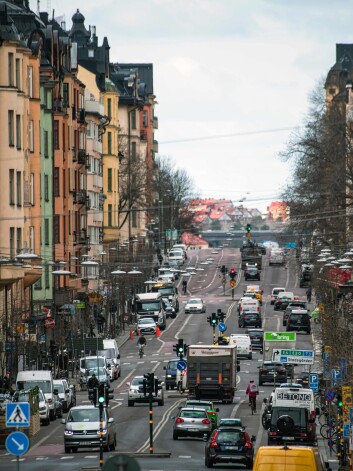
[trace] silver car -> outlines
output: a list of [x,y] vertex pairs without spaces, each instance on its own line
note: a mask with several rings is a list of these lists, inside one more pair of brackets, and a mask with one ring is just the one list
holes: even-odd
[[[144,376],[135,376],[132,381],[127,383],[129,385],[128,398],[128,407],[134,406],[135,402],[140,403],[149,403],[149,398],[148,394],[144,395],[143,390],[143,384]],[[159,406],[164,406],[164,394],[163,389],[160,389],[157,395],[153,394],[153,402],[157,402]],[[160,384],[163,386],[163,382]],[[156,375],[154,378],[157,379]]]
[[173,436],[173,440],[177,440],[179,437],[186,436],[195,436],[202,437],[206,434],[209,438],[212,432],[212,424],[207,414],[206,410],[199,408],[181,408],[177,417],[174,417]]
[[63,412],[67,412],[69,410],[70,404],[70,390],[67,386],[67,382],[61,379],[59,379],[53,381],[54,390],[57,390],[59,399],[62,404],[62,408]]
[[[74,406],[69,412],[66,420],[62,419],[62,423],[65,424],[64,441],[65,453],[76,452],[78,448],[85,447],[93,448],[100,446],[100,424],[99,417],[100,413],[99,408],[92,405]],[[117,426],[114,418],[109,416],[109,409],[103,408],[103,444],[105,451],[111,450],[115,450],[117,441]]]
[[185,306],[185,313],[205,313],[206,311],[206,306],[203,300],[199,298],[193,298],[188,300],[187,304]]

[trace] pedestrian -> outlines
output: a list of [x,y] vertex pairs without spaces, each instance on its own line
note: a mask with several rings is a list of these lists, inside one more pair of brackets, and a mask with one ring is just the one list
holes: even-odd
[[183,294],[186,295],[187,293],[187,281],[185,280],[183,280],[182,284]]
[[312,292],[311,287],[309,287],[306,292],[307,298],[307,302],[310,303],[311,301],[312,296]]

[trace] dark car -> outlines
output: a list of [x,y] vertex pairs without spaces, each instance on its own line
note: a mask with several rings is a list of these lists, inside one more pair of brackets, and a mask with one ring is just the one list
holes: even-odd
[[244,275],[245,280],[256,280],[260,281],[260,272],[257,267],[250,267],[245,270]]
[[241,329],[247,326],[252,326],[261,328],[262,326],[262,321],[261,314],[256,311],[242,311],[242,312],[239,317],[238,321],[238,325]]
[[285,326],[287,325],[287,321],[290,314],[293,310],[300,309],[306,310],[307,308],[307,303],[304,301],[291,301],[288,305],[283,314],[283,326]]
[[309,377],[310,373],[306,371],[302,371],[299,376],[296,380],[297,383],[301,384],[303,388],[308,388],[309,386]]
[[205,466],[208,468],[212,468],[215,464],[222,463],[237,463],[242,464],[251,469],[253,465],[254,451],[253,441],[255,441],[255,437],[250,438],[247,432],[246,433],[242,427],[220,427],[214,430],[205,447]]
[[254,328],[256,329],[247,329],[246,333],[249,335],[251,342],[253,350],[263,350],[264,334],[264,330],[259,328]]
[[287,382],[287,371],[283,363],[277,362],[265,361],[259,368],[259,385],[262,385],[264,383],[280,384],[286,382]]
[[272,410],[270,426],[268,430],[268,445],[283,445],[287,443],[293,445],[316,446],[316,436],[315,417],[311,418],[309,416],[309,412],[307,408],[293,407],[273,407]]
[[165,371],[165,380],[166,390],[173,389],[177,386],[176,382],[177,370],[177,366],[179,359],[172,359],[170,360],[169,360],[167,365],[163,368]]
[[290,302],[294,301],[293,300],[292,298],[283,296],[283,297],[279,295],[275,301],[274,304],[274,309],[275,311],[279,310],[283,311],[286,309]]
[[311,317],[308,313],[308,311],[300,310],[295,310],[290,313],[290,314],[287,320],[287,324],[286,329],[288,331],[304,331],[308,334],[312,333],[311,332],[311,328],[310,321]]

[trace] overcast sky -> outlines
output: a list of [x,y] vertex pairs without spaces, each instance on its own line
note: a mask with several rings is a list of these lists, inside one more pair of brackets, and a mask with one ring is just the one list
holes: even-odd
[[[50,0],[41,2],[41,10],[55,10],[55,17],[65,15],[67,28],[71,28],[71,17],[78,8],[85,17],[85,26],[96,25],[100,45],[105,35],[109,38],[111,62],[151,62],[154,66],[154,89],[158,102],[156,114],[160,120],[156,138],[159,142],[159,155],[172,157],[178,167],[185,169],[194,181],[199,196],[222,197],[237,201],[246,195],[249,206],[264,208],[272,200],[277,199],[285,182],[290,176],[290,165],[279,161],[278,153],[285,148],[291,129],[301,125],[307,110],[309,94],[318,81],[335,62],[335,43],[353,43],[353,0],[197,0]],[[30,0],[32,9],[36,10],[36,1]]]

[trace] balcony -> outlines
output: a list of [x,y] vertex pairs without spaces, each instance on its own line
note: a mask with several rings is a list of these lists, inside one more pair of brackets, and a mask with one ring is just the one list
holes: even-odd
[[72,147],[72,156],[73,162],[77,162],[77,151],[76,147]]
[[153,129],[158,129],[158,117],[154,117],[153,120]]
[[153,140],[152,149],[153,152],[158,153],[158,142],[157,140]]
[[89,285],[89,281],[88,278],[82,278],[81,281],[81,286],[84,287]]
[[80,165],[85,165],[87,166],[88,159],[88,155],[86,154],[86,150],[84,149],[78,149],[77,163]]
[[81,230],[73,232],[74,238],[74,245],[82,245],[89,246],[90,244],[90,239],[87,235],[87,230],[85,229],[81,229]]
[[78,110],[77,122],[81,124],[86,124],[85,117],[86,119],[86,112],[84,108]]
[[88,100],[85,102],[85,106],[86,114],[90,113],[91,114],[95,114],[99,116],[104,116],[104,105],[100,103],[97,101],[92,100]]

